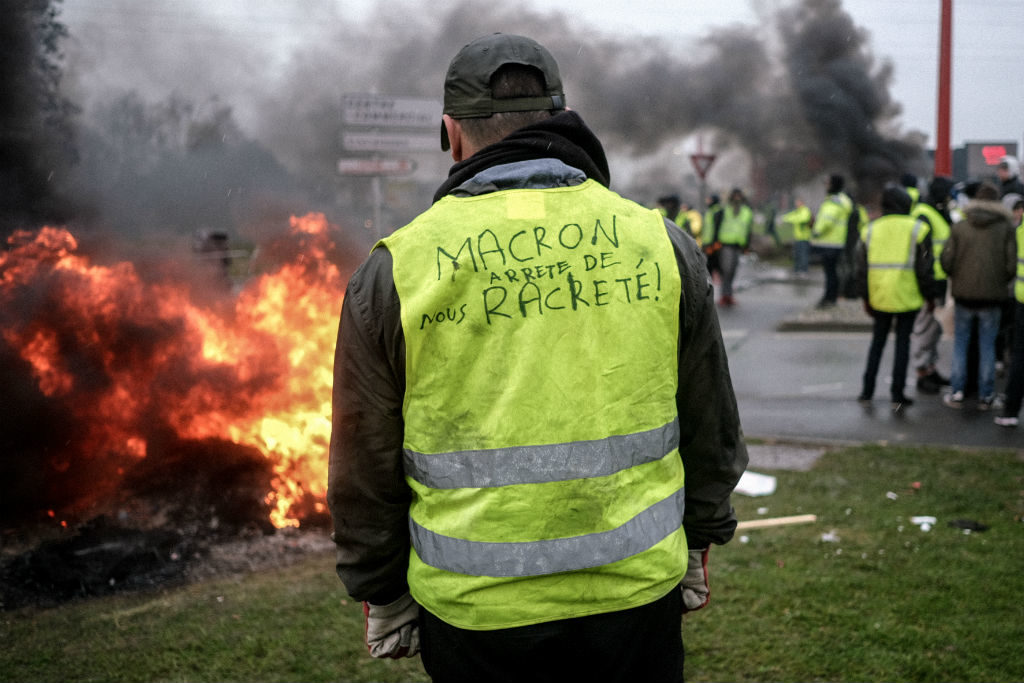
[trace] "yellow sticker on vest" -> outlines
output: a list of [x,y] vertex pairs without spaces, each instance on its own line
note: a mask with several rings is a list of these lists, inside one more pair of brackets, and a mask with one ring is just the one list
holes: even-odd
[[540,219],[545,217],[545,198],[541,192],[511,192],[506,197],[506,211],[508,219]]

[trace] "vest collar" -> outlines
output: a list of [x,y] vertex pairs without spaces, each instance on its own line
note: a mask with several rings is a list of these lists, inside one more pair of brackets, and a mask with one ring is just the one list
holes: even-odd
[[583,183],[587,178],[583,171],[552,158],[543,158],[502,164],[485,169],[451,191],[452,195],[459,197],[477,196],[503,190],[516,189],[542,189],[573,186]]

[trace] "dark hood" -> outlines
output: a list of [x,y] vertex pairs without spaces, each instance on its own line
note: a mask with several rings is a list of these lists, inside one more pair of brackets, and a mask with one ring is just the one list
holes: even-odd
[[582,171],[588,177],[607,187],[610,183],[610,173],[603,146],[577,113],[573,111],[566,111],[538,123],[519,129],[498,142],[483,148],[470,157],[452,166],[448,177],[435,193],[434,201],[441,199],[454,189],[480,172],[500,164],[546,158],[553,158]]
[[1012,224],[1013,220],[1012,215],[999,201],[991,200],[979,200],[975,199],[970,202],[965,211],[966,216],[968,221],[973,225],[980,228],[986,228],[992,225],[1002,222]]

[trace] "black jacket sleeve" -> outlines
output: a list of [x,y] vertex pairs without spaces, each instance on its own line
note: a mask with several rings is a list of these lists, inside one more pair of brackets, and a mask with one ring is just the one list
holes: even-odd
[[678,231],[667,229],[674,248],[682,282],[678,360],[679,387],[677,397],[680,426],[680,453],[684,463],[686,482],[686,505],[684,515],[684,526],[689,546],[695,549],[728,542],[735,532],[736,520],[731,503],[731,494],[747,465],[748,458],[714,299],[714,291],[703,254],[692,238]]
[[934,259],[931,232],[930,229],[925,238],[915,246],[915,272],[920,292],[924,300],[934,299],[939,295],[934,275]]
[[399,312],[399,300],[393,284],[390,253],[377,248],[351,278],[343,301],[334,365],[332,431],[329,459],[327,502],[333,521],[333,539],[337,546],[336,570],[352,598],[378,604],[388,604],[408,590],[406,576],[409,552],[408,509],[412,497],[403,474],[403,443],[404,343]]

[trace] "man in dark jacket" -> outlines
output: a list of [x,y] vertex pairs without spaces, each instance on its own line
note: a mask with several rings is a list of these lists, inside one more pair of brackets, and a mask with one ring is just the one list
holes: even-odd
[[991,182],[982,182],[966,210],[966,219],[953,224],[950,236],[941,254],[941,263],[952,284],[951,293],[956,304],[954,316],[954,343],[951,378],[951,392],[943,396],[946,406],[959,409],[963,405],[967,374],[968,349],[971,341],[973,324],[977,321],[979,354],[978,377],[978,410],[989,410],[995,406],[995,358],[996,338],[1000,326],[1001,308],[1007,296],[1008,286],[1016,272],[1016,245],[1011,213],[999,202],[999,190]]
[[704,257],[692,239],[656,213],[611,193],[604,149],[577,113],[567,110],[556,64],[546,49],[526,37],[496,34],[473,41],[455,56],[446,75],[442,143],[456,162],[426,213],[380,242],[350,280],[342,309],[336,355],[328,491],[339,575],[352,598],[365,602],[367,646],[375,657],[413,656],[421,646],[424,667],[435,680],[619,680],[682,681],[681,613],[707,604],[707,547],[731,540],[736,524],[729,497],[748,461]]
[[997,166],[997,175],[1000,183],[999,192],[1000,198],[1011,194],[1024,195],[1024,185],[1020,178],[1020,164],[1016,157],[1009,155],[1004,155]]

